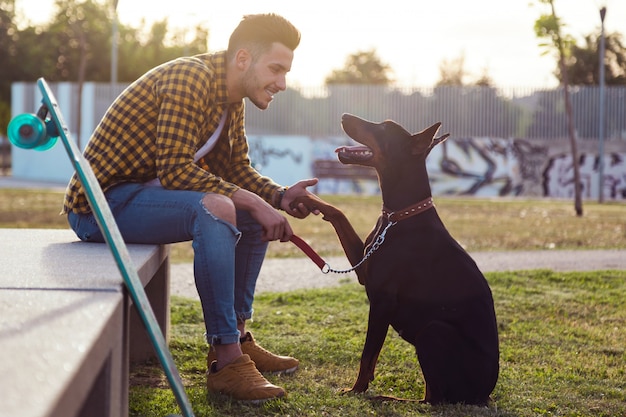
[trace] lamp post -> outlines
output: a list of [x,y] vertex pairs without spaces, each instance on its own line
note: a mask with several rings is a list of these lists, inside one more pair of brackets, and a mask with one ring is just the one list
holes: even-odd
[[118,0],[112,0],[113,13],[112,32],[111,65],[111,87],[115,86],[117,82],[118,74],[118,27],[117,8]]
[[603,188],[604,164],[604,139],[605,111],[604,107],[605,103],[605,47],[604,21],[606,13],[606,7],[604,6],[600,9],[601,27],[600,47],[599,56],[599,168],[599,195],[598,200],[600,204],[604,201]]

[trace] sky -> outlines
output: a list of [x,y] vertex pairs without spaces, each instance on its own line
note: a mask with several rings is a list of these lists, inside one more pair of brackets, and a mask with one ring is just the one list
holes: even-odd
[[[302,33],[301,43],[296,52],[288,83],[295,86],[320,86],[333,69],[343,69],[348,55],[374,49],[381,61],[392,68],[395,80],[400,84],[421,87],[431,87],[440,79],[440,64],[463,57],[468,83],[486,73],[497,87],[551,87],[558,84],[554,76],[555,58],[551,55],[542,55],[541,40],[534,34],[534,24],[538,17],[550,11],[536,0],[384,0],[375,2],[364,0],[245,0],[212,2],[196,0],[119,0],[117,9],[120,22],[137,27],[143,20],[148,23],[168,17],[171,28],[193,28],[199,23],[209,28],[209,52],[225,49],[231,32],[245,14],[275,12],[289,19]],[[583,36],[600,30],[599,8],[606,5],[605,32],[620,32],[626,41],[626,0],[555,0],[556,13],[565,25],[564,32],[581,40]],[[52,0],[17,0],[17,6],[31,22],[46,21],[52,10]],[[41,2],[49,3],[49,12]],[[31,14],[31,10],[37,10],[37,16]]]

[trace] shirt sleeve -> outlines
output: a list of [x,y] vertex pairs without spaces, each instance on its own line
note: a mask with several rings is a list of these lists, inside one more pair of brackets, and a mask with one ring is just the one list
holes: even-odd
[[271,205],[275,191],[281,186],[268,177],[261,175],[252,165],[249,156],[249,146],[245,132],[244,119],[244,107],[242,103],[238,112],[234,112],[234,127],[229,175],[226,179],[240,187],[258,195]]
[[156,138],[157,149],[156,160],[157,175],[164,188],[213,192],[231,195],[239,188],[233,184],[228,184],[220,177],[204,169],[192,161],[201,139],[202,124],[211,122],[207,118],[213,116],[219,118],[222,112],[227,110],[227,105],[219,105],[211,100],[211,78],[203,68],[189,65],[172,68],[163,74],[155,86],[156,93],[159,104]]

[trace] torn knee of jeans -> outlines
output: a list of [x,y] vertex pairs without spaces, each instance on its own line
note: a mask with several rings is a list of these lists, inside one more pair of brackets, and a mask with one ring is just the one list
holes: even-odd
[[200,204],[204,212],[210,216],[215,221],[228,227],[228,229],[232,232],[235,237],[235,244],[237,244],[241,238],[242,232],[237,229],[236,226],[221,218],[216,215],[206,208],[202,200],[200,200]]
[[228,197],[220,194],[210,193],[206,193],[201,200],[202,206],[206,212],[211,214],[213,217],[221,219],[236,226],[237,226],[237,220],[236,209],[233,201]]

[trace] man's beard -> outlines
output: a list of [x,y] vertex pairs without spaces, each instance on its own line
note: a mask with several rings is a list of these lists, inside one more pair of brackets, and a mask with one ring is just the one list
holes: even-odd
[[[269,102],[259,100],[256,96],[259,90],[259,84],[258,79],[255,74],[253,70],[253,66],[250,66],[244,75],[243,83],[244,85],[244,90],[249,100],[259,109],[264,110],[268,108]],[[267,94],[266,90],[264,88],[262,93]]]

